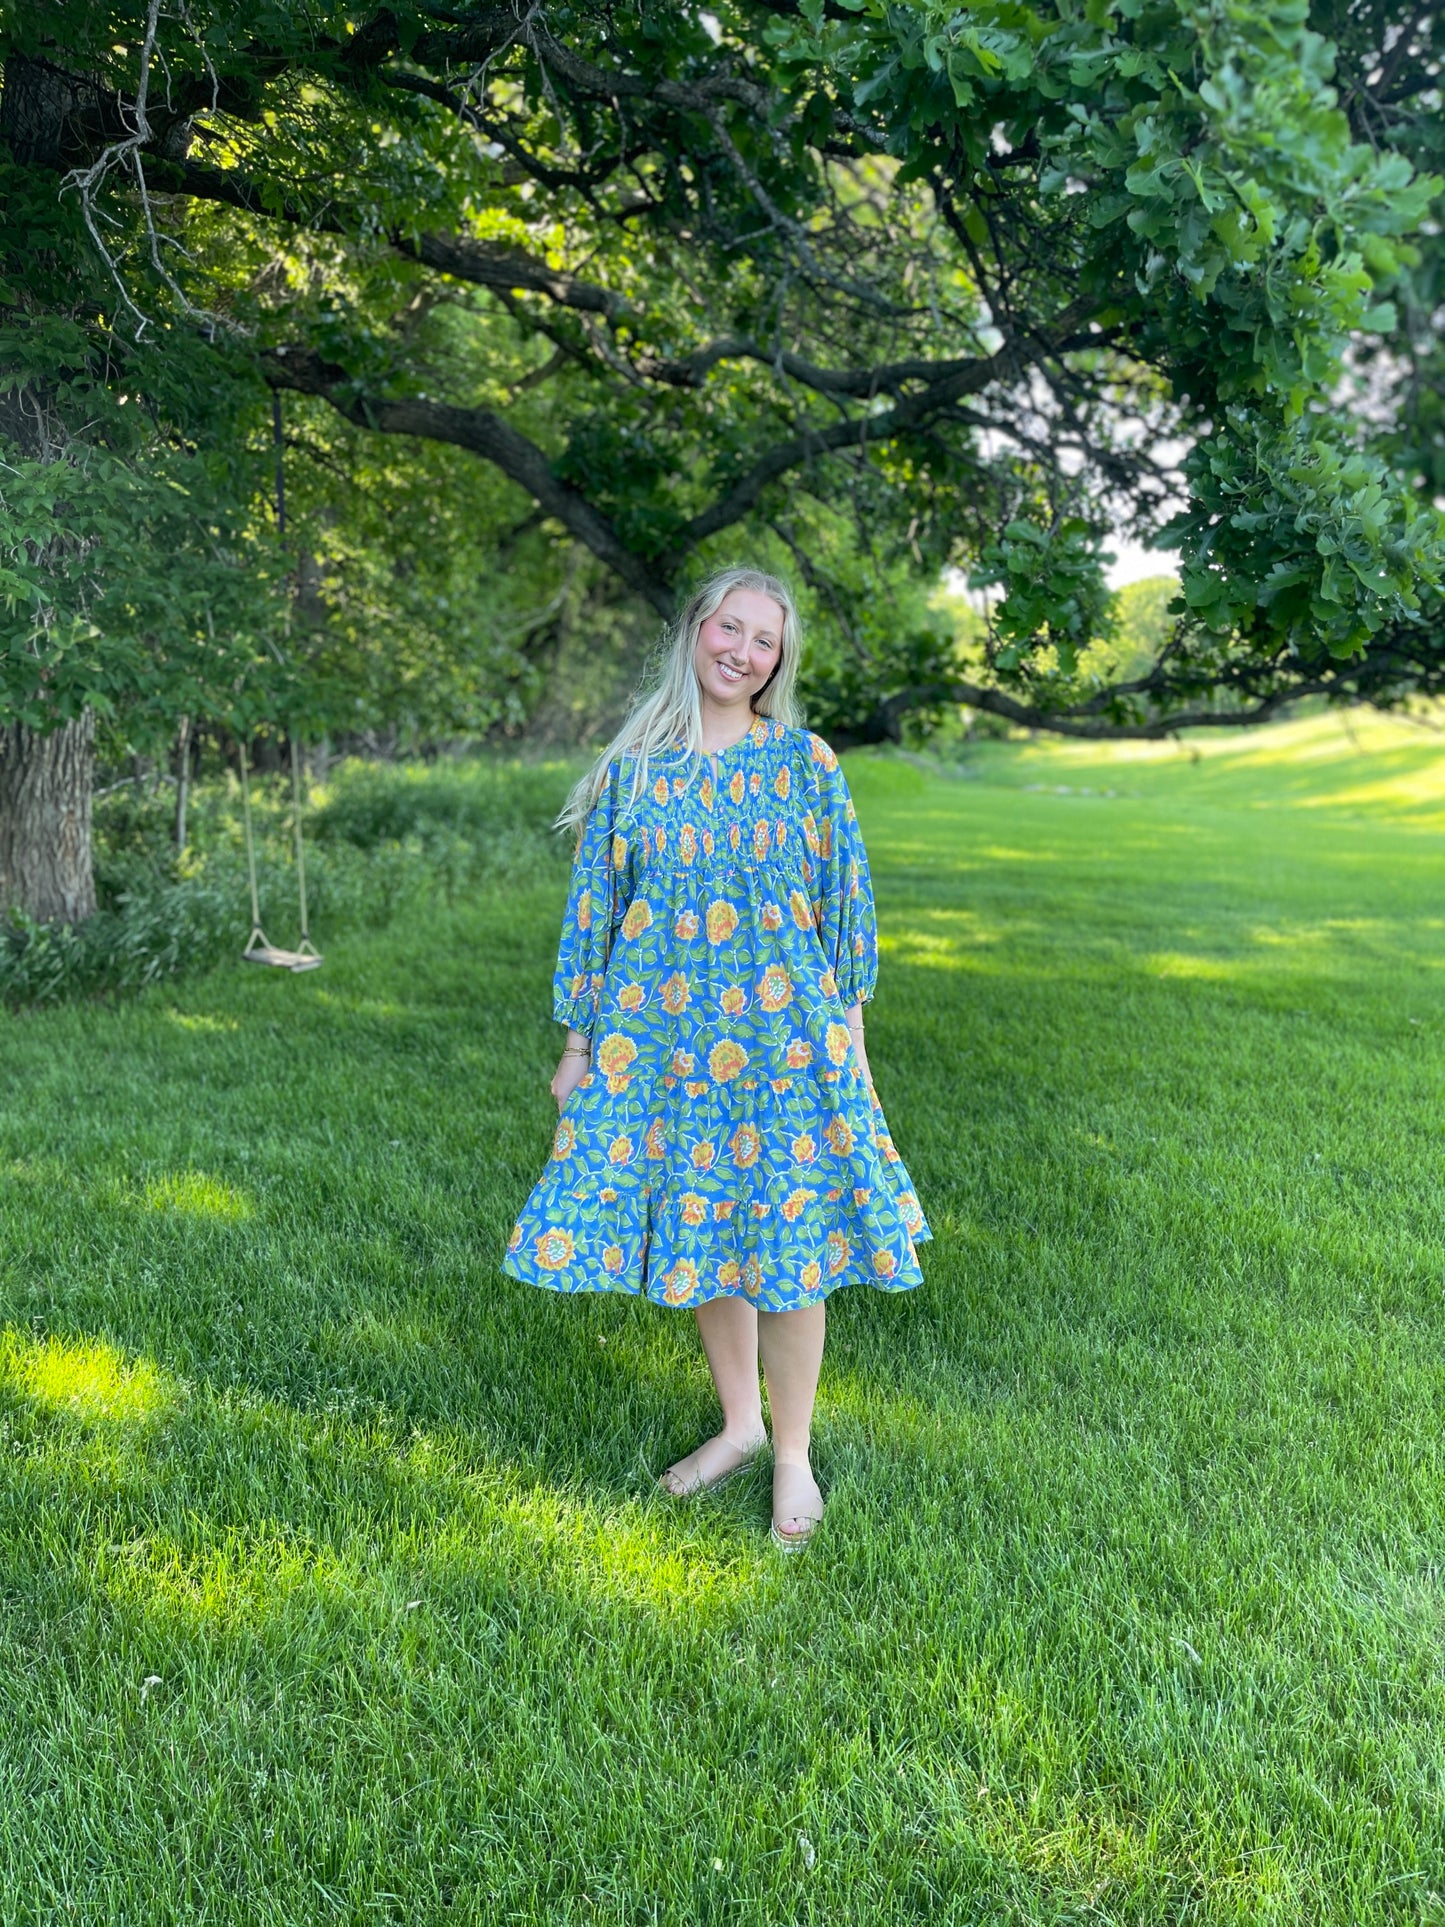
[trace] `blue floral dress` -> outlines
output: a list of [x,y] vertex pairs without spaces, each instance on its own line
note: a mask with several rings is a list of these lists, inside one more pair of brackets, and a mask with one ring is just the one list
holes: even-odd
[[592,1038],[592,1063],[559,1116],[550,1159],[512,1234],[504,1269],[517,1278],[563,1291],[621,1290],[679,1307],[740,1293],[767,1311],[795,1310],[855,1282],[900,1291],[922,1282],[914,1247],[931,1233],[852,1048],[844,1011],[872,996],[877,972],[876,924],[865,851],[842,770],[829,746],[811,733],[758,717],[740,742],[716,756],[649,763],[649,788],[631,801],[631,764],[617,765],[582,831],[554,983],[554,1016]]

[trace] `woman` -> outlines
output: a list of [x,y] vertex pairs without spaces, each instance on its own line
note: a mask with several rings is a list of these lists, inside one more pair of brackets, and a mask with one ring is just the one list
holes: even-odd
[[757,1371],[761,1354],[774,1436],[773,1538],[788,1551],[804,1545],[824,1513],[810,1464],[810,1432],[830,1291],[858,1282],[898,1291],[922,1282],[913,1246],[930,1233],[871,1090],[860,1007],[873,993],[878,952],[867,862],[844,777],[828,745],[800,727],[793,695],[799,660],[799,620],[787,587],[769,574],[738,568],[712,577],[680,616],[657,690],[637,704],[613,743],[574,791],[561,820],[580,835],[555,982],[554,1013],[569,1032],[551,1088],[561,1111],[550,1162],[513,1231],[505,1266],[512,1276],[563,1291],[622,1290],[693,1310],[724,1416],[721,1430],[663,1474],[662,1488],[681,1498],[714,1489],[767,1444]]

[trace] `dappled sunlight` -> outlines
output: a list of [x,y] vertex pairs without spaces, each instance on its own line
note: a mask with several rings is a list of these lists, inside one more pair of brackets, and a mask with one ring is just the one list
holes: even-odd
[[311,1000],[323,1008],[352,1017],[360,1016],[391,1021],[415,1019],[417,1009],[411,1004],[358,994],[345,994],[313,984],[310,989]]
[[1236,981],[1244,974],[1238,962],[1217,957],[1173,951],[1150,953],[1141,959],[1143,968],[1152,975],[1172,979],[1192,979],[1214,982]]
[[238,1034],[242,1028],[239,1019],[232,1017],[223,1018],[212,1015],[195,1013],[185,1013],[173,1008],[166,1012],[167,1019],[185,1032],[201,1035],[225,1035]]
[[128,1359],[118,1348],[102,1340],[42,1338],[10,1326],[0,1336],[0,1387],[44,1410],[94,1423],[129,1425],[154,1423],[176,1408],[182,1396],[178,1383],[146,1358]]
[[986,745],[978,759],[979,771],[1025,779],[1023,789],[1080,796],[1088,793],[1078,778],[1095,772],[1100,784],[1127,784],[1131,775],[1142,787],[1122,789],[1123,800],[1146,800],[1166,785],[1178,798],[1253,809],[1332,811],[1415,827],[1435,827],[1445,823],[1445,738],[1438,729],[1364,710],[1306,716],[1255,730],[1193,731],[1182,741],[1093,743],[1041,738],[1027,743]]
[[253,1204],[244,1193],[220,1179],[202,1172],[189,1171],[169,1174],[146,1182],[141,1196],[145,1207],[158,1212],[233,1222],[249,1219],[253,1214]]

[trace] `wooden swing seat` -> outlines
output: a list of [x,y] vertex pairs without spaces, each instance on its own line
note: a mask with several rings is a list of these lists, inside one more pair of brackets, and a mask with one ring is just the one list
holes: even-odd
[[258,928],[242,954],[242,960],[288,970],[294,973],[312,970],[321,966],[324,958],[306,942],[298,950],[288,950],[271,944]]

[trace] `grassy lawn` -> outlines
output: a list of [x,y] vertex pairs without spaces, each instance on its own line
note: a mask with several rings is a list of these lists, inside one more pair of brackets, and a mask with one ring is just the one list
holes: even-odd
[[848,765],[874,861],[886,946],[869,1047],[889,1116],[935,1229],[921,1293],[835,1298],[817,1435],[829,1522],[805,1557],[785,1564],[768,1546],[766,1473],[686,1510],[653,1496],[653,1474],[711,1425],[711,1397],[690,1319],[611,1299],[565,1302],[502,1279],[495,1259],[545,1152],[556,1035],[547,1017],[561,868],[342,939],[308,979],[229,966],[122,1001],[0,1019],[0,1917],[4,1922],[918,1922],[1445,1922],[1445,1196],[1440,1177],[1445,1114],[1445,749],[1422,730],[1319,719],[1186,752],[987,745],[958,774],[857,756]]

